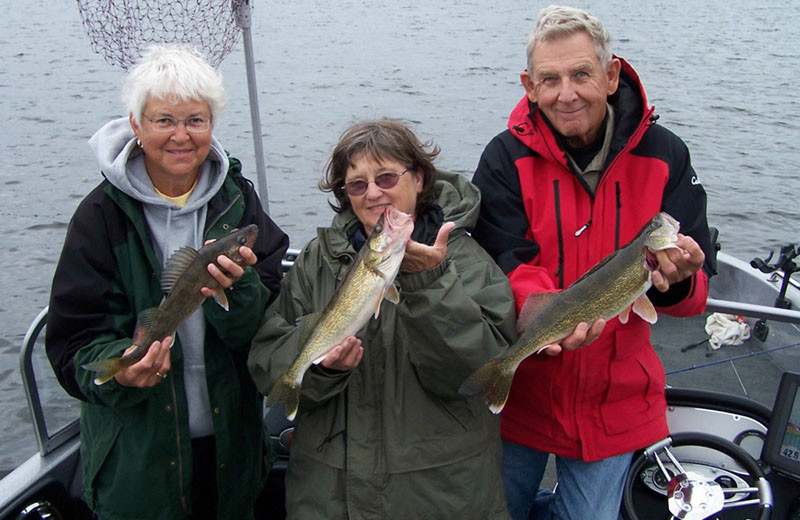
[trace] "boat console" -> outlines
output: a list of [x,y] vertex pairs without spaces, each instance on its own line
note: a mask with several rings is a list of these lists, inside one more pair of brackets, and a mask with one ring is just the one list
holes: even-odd
[[790,478],[797,480],[800,486],[800,374],[787,372],[783,374],[773,409],[772,415],[761,458],[767,464],[775,471]]
[[622,508],[623,516],[628,520],[667,518],[694,520],[716,519],[727,520],[756,518],[761,519],[800,520],[800,374],[788,372],[783,374],[772,412],[756,403],[711,392],[681,390],[667,393],[670,436],[644,449],[634,457],[625,486]]

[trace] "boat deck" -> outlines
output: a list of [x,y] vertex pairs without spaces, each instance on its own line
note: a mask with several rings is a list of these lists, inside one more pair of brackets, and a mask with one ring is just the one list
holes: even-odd
[[688,345],[698,343],[709,337],[704,329],[706,319],[709,313],[689,318],[675,318],[661,314],[659,321],[651,330],[653,347],[659,356],[667,374],[667,385],[675,387],[703,389],[750,398],[772,408],[782,372],[787,371],[800,372],[800,328],[793,324],[768,321],[769,333],[764,343],[753,336],[740,345],[726,345],[714,351],[706,342],[687,350],[681,350]]

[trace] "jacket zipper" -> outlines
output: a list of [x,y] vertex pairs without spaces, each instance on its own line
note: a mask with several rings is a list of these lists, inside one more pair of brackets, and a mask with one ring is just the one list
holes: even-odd
[[559,253],[558,266],[556,273],[555,273],[559,281],[559,288],[563,290],[564,284],[564,243],[562,233],[562,226],[560,208],[559,182],[556,178],[553,182],[555,211]]
[[615,224],[615,234],[614,251],[619,250],[620,246],[620,229],[621,207],[621,189],[619,181],[616,181],[615,184],[616,205]]
[[173,407],[173,414],[175,421],[177,453],[177,459],[179,487],[182,508],[185,513],[188,510],[185,493],[183,475],[183,470],[180,433],[181,431],[179,419],[175,386],[173,376],[170,379]]

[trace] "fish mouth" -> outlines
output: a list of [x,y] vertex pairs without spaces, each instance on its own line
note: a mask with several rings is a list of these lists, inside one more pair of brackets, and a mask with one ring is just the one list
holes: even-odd
[[659,266],[658,260],[656,254],[648,247],[644,247],[645,264],[648,270],[652,272],[657,270]]
[[253,246],[257,238],[259,230],[258,226],[255,224],[251,224],[244,228],[245,232],[246,240],[245,246],[252,249]]
[[405,226],[411,221],[411,215],[397,209],[390,205],[388,205],[384,210],[384,222],[388,229],[392,231]]

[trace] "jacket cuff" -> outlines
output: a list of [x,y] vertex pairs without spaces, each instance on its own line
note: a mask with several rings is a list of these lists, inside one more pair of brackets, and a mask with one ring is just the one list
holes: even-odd
[[413,292],[427,287],[442,276],[449,268],[451,261],[447,256],[437,265],[429,269],[418,272],[402,272],[398,274],[397,279],[401,291]]
[[694,283],[695,275],[693,275],[677,283],[671,285],[667,291],[662,293],[653,287],[647,291],[647,295],[653,305],[657,307],[668,307],[676,304],[682,301],[690,294]]

